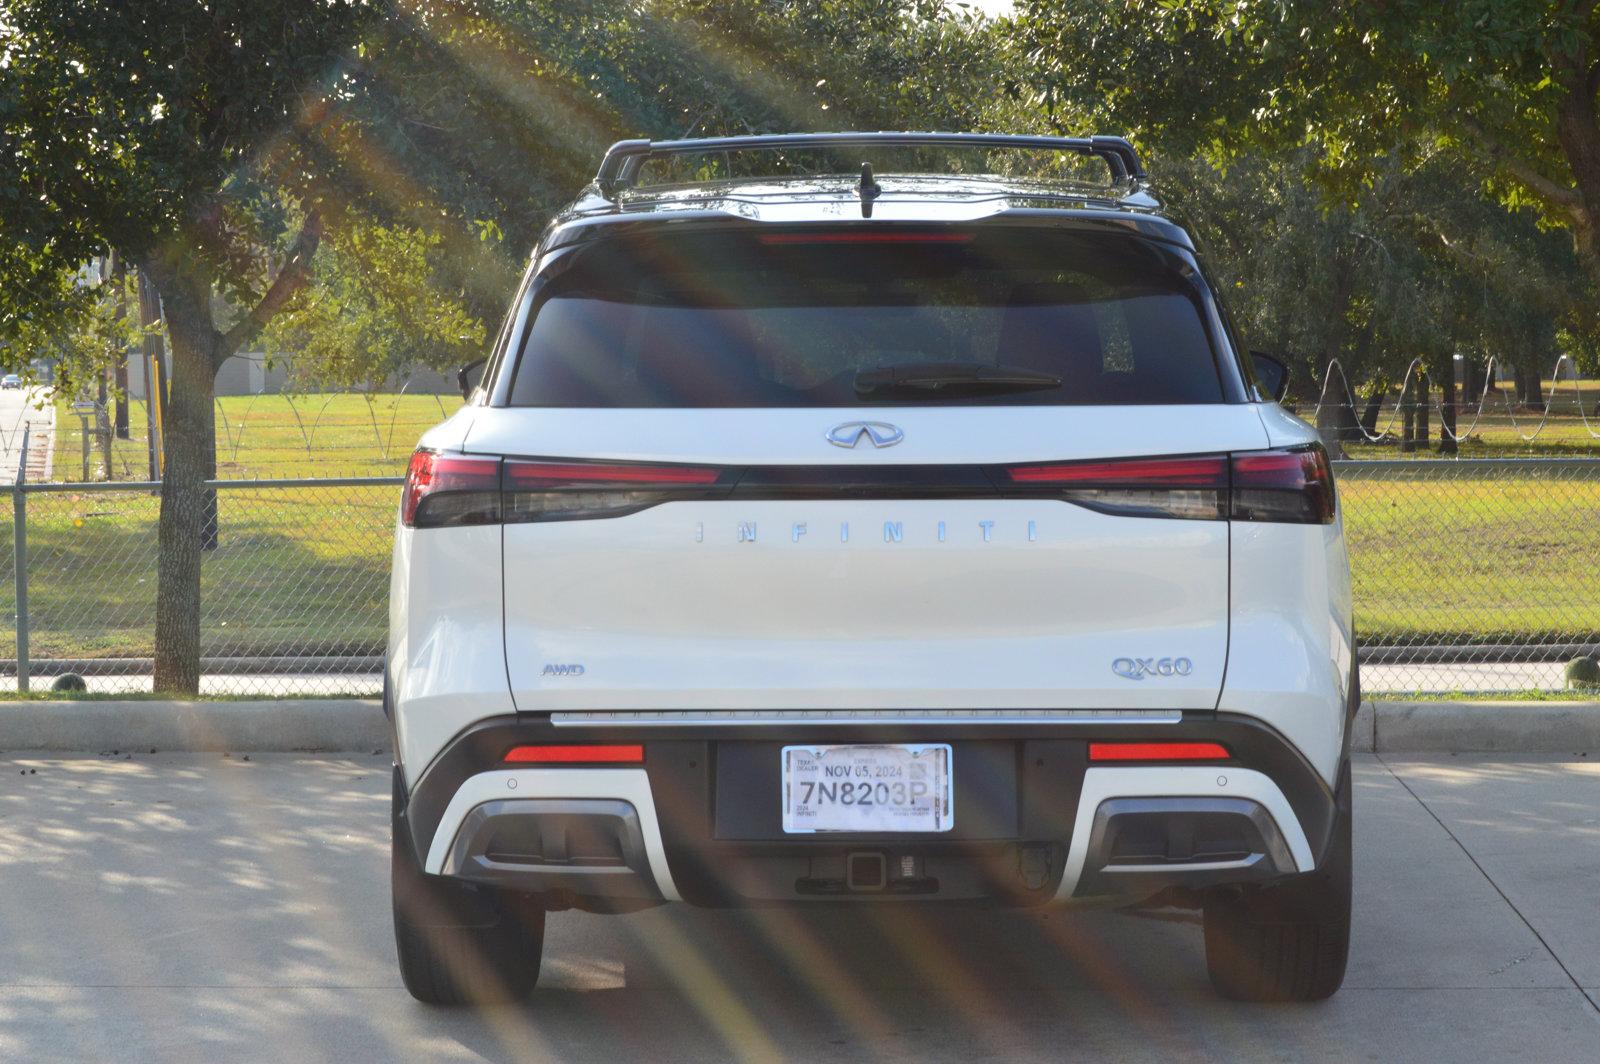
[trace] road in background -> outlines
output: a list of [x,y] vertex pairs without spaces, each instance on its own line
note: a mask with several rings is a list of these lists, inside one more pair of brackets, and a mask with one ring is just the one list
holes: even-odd
[[0,757],[0,1058],[15,1060],[263,1061],[514,1060],[615,1061],[806,1060],[1483,1060],[1591,1061],[1600,1038],[1600,934],[1594,876],[1600,860],[1600,766],[1587,760],[1357,760],[1356,906],[1352,960],[1345,989],[1324,1005],[1263,1007],[1223,1002],[1209,992],[1194,914],[1087,912],[1011,913],[932,908],[735,912],[666,908],[623,917],[553,913],[540,987],[526,1005],[476,1012],[423,1008],[398,988],[387,888],[389,764],[385,756],[340,759],[105,753],[98,757]]
[[[28,476],[30,480],[44,480],[50,478],[52,471],[55,413],[47,388],[0,390],[0,486],[9,486],[15,482],[25,425],[29,431],[29,465]],[[43,409],[35,409],[36,404],[42,405]]]

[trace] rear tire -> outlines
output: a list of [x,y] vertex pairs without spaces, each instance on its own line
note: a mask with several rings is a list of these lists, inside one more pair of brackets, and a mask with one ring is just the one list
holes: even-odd
[[1204,933],[1208,973],[1216,992],[1229,999],[1257,1002],[1307,1002],[1327,999],[1341,987],[1347,966],[1352,890],[1352,822],[1350,768],[1348,760],[1341,771],[1337,812],[1332,837],[1322,868],[1274,883],[1217,889],[1204,903]]
[[399,813],[403,799],[397,773],[394,802],[391,873],[394,927],[400,971],[405,988],[420,1002],[446,1006],[477,1005],[512,1002],[524,999],[536,984],[542,953],[546,912],[531,897],[423,872]]

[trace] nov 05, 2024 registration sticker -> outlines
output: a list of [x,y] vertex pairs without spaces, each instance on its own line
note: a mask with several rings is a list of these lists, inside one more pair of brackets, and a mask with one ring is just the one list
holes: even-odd
[[945,832],[953,828],[952,779],[952,750],[950,744],[853,744],[820,746],[786,746],[782,748],[782,826],[784,833],[849,832]]

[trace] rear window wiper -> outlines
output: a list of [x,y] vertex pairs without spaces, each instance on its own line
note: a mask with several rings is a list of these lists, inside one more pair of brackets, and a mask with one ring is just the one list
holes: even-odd
[[864,396],[895,392],[901,393],[937,395],[957,393],[1041,390],[1059,387],[1063,382],[1059,376],[1029,369],[1004,365],[962,362],[892,363],[862,370],[855,375],[854,386],[857,395]]

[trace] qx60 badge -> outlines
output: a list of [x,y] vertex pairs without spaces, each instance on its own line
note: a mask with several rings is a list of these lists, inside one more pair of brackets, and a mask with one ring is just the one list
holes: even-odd
[[903,440],[904,434],[900,428],[890,423],[860,421],[844,423],[834,427],[827,432],[826,439],[835,446],[849,449],[856,448],[863,438],[868,439],[874,448],[880,449],[894,446]]
[[1137,681],[1149,677],[1187,676],[1192,672],[1193,662],[1186,657],[1151,659],[1123,657],[1113,660],[1112,669],[1118,676]]

